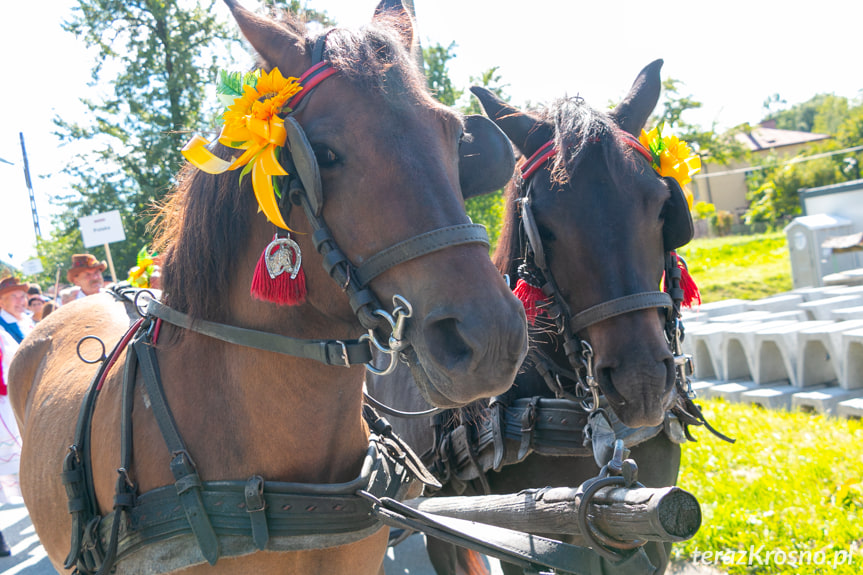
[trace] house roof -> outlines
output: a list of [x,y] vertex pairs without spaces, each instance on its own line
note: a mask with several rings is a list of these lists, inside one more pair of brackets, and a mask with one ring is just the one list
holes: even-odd
[[753,128],[747,133],[743,132],[735,134],[735,139],[752,151],[765,150],[806,143],[824,140],[830,138],[830,135],[798,131],[778,129],[773,127],[768,127],[764,125],[760,125]]

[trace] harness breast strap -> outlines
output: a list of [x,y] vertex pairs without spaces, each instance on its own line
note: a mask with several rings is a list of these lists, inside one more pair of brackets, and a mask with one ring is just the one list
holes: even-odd
[[153,300],[148,303],[148,313],[153,316],[176,326],[226,342],[271,352],[315,360],[328,365],[348,367],[352,365],[369,363],[373,360],[370,345],[367,341],[351,340],[346,341],[336,340],[304,340],[261,331],[222,324],[194,318]]

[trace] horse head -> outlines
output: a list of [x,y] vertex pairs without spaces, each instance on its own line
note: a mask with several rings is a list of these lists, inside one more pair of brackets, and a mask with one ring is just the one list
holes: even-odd
[[[399,2],[380,2],[371,23],[359,31],[335,28],[313,36],[295,19],[277,21],[251,12],[232,0],[226,0],[244,36],[257,52],[264,72],[277,68],[286,77],[299,77],[319,62],[335,73],[306,93],[284,118],[288,141],[278,160],[298,174],[303,195],[295,195],[291,180],[282,180],[278,209],[303,254],[306,300],[296,306],[279,306],[249,298],[254,263],[277,230],[257,208],[249,177],[236,191],[237,171],[214,177],[199,173],[187,174],[194,197],[186,203],[222,201],[223,211],[208,206],[202,222],[210,231],[197,231],[171,244],[165,267],[164,296],[166,303],[199,318],[221,320],[302,337],[355,338],[358,327],[368,331],[371,342],[411,362],[423,395],[436,406],[452,407],[508,389],[526,352],[527,338],[523,311],[489,259],[487,240],[465,214],[464,198],[501,188],[511,176],[514,165],[511,148],[501,131],[484,117],[463,117],[433,100],[413,56],[414,34],[411,18]],[[407,319],[397,335],[389,321],[403,316]],[[194,269],[212,273],[179,273]],[[386,343],[394,334],[397,346]],[[215,151],[225,157],[230,150]]]
[[542,116],[517,110],[482,88],[473,89],[490,118],[498,124],[533,167],[527,165],[520,203],[522,219],[514,212],[501,237],[509,236],[508,246],[495,256],[496,264],[514,277],[521,262],[534,271],[545,269],[544,290],[559,299],[557,312],[568,320],[555,326],[562,332],[568,329],[575,346],[551,342],[545,346],[561,365],[566,365],[566,354],[578,353],[581,363],[590,355],[590,371],[609,404],[624,424],[633,427],[658,425],[674,399],[675,367],[666,336],[666,319],[671,299],[659,291],[669,251],[691,240],[692,226],[687,204],[676,182],[660,178],[637,147],[637,138],[659,98],[661,59],[643,69],[625,99],[609,113],[595,111],[578,98],[560,100]]

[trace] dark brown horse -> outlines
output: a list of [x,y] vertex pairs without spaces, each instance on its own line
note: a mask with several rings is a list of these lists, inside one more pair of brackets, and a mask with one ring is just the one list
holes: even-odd
[[[549,486],[576,486],[599,473],[589,446],[582,445],[589,409],[580,405],[592,403],[595,389],[607,411],[646,440],[632,448],[632,457],[640,465],[640,480],[649,487],[671,486],[677,479],[680,449],[663,430],[663,424],[677,397],[677,369],[670,349],[672,297],[658,292],[671,250],[691,239],[692,225],[683,195],[676,183],[660,178],[634,142],[659,98],[661,61],[655,61],[640,73],[625,100],[610,112],[599,112],[577,98],[561,100],[540,115],[521,112],[482,89],[473,89],[489,117],[499,125],[527,160],[523,183],[515,182],[507,188],[505,223],[493,261],[513,282],[520,277],[542,290],[528,359],[510,391],[494,399],[478,425],[467,423],[475,454],[454,454],[457,444],[437,441],[428,421],[391,419],[399,432],[450,481],[450,489],[509,494],[527,488]],[[459,480],[458,460],[483,460],[478,443],[481,434],[503,434],[505,451],[496,446],[495,470],[464,475],[479,478],[467,483]],[[377,379],[366,384],[372,396],[405,409],[423,405],[418,396],[404,385]],[[460,573],[468,563],[452,546],[429,539],[430,555],[439,573]],[[664,565],[661,548],[650,550],[654,564]],[[439,416],[436,426],[446,428],[450,422]],[[499,433],[489,421],[500,417]],[[507,413],[521,419],[505,423]],[[521,570],[505,565],[507,573]]]
[[[489,190],[510,178],[513,162],[507,141],[487,119],[463,118],[433,101],[411,54],[413,25],[400,3],[381,3],[370,25],[358,31],[335,29],[311,38],[297,19],[270,20],[228,1],[242,32],[260,56],[262,67],[298,77],[319,61],[336,73],[315,87],[290,114],[289,153],[282,152],[282,165],[296,165],[300,179],[284,180],[282,212],[302,252],[307,288],[305,303],[288,307],[251,299],[249,293],[255,263],[276,229],[258,210],[249,176],[239,185],[238,171],[213,176],[186,166],[163,214],[163,306],[153,306],[128,351],[121,351],[114,368],[106,367],[88,429],[89,458],[77,450],[76,420],[95,368],[78,361],[75,348],[82,336],[97,336],[111,348],[130,326],[126,309],[106,294],[88,297],[54,312],[22,345],[11,369],[10,393],[22,432],[21,484],[32,522],[54,566],[62,573],[73,533],[72,521],[86,505],[78,488],[85,479],[92,484],[95,515],[142,538],[135,525],[161,526],[138,509],[155,492],[180,503],[158,507],[152,515],[174,517],[183,533],[161,531],[150,545],[134,547],[117,564],[118,573],[379,573],[389,531],[373,521],[355,532],[331,521],[321,527],[330,534],[316,538],[319,503],[289,504],[278,497],[326,497],[349,488],[369,458],[369,430],[361,410],[364,364],[352,355],[373,343],[411,359],[422,395],[436,406],[453,407],[508,389],[527,350],[525,314],[488,258],[487,246],[464,212],[463,197]],[[174,421],[166,422],[150,382],[154,364]],[[294,511],[301,513],[296,534],[280,535],[278,530]],[[353,498],[329,511],[356,514],[363,501]],[[185,448],[174,450],[163,427],[173,423]],[[274,353],[269,343],[304,346],[301,354]],[[85,555],[96,558],[102,526],[88,523],[97,535]],[[202,514],[191,496],[229,514]],[[237,505],[225,503],[235,496],[221,488],[240,481]],[[123,389],[129,389],[130,420],[124,421]],[[234,519],[247,535],[230,535]],[[121,439],[121,428],[131,431],[129,445]],[[63,481],[74,492],[68,504]]]

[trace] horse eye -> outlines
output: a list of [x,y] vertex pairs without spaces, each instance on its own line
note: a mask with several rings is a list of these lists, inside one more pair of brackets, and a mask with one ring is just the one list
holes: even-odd
[[320,167],[331,167],[339,161],[339,158],[336,153],[326,146],[319,144],[312,145],[312,148],[317,161]]

